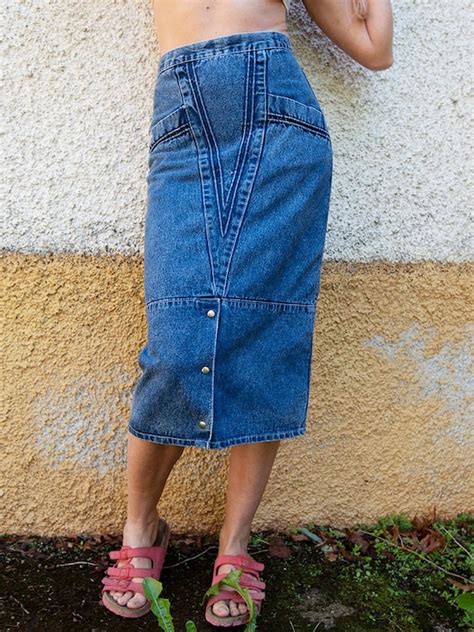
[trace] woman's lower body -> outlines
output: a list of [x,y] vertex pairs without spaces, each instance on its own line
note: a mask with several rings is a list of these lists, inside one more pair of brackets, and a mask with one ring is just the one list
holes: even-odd
[[[225,521],[220,534],[220,555],[246,552],[252,521],[264,491],[281,439],[302,435],[306,430],[313,334],[327,224],[332,174],[332,147],[320,104],[293,52],[288,35],[274,30],[226,35],[169,50],[160,59],[150,128],[148,202],[145,230],[145,297],[148,331],[147,341],[138,358],[142,372],[134,393],[129,429],[128,515],[123,542],[132,546],[148,546],[154,541],[158,520],[156,508],[169,474],[186,445],[208,449],[231,447]],[[143,604],[144,596],[130,592],[113,594],[119,602],[133,608]],[[212,607],[217,615],[244,613],[246,606],[219,602]]]

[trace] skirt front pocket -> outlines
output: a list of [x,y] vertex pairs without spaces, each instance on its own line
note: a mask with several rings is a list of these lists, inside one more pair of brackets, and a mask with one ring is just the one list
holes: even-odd
[[330,141],[330,138],[325,119],[321,110],[315,107],[311,106],[289,97],[271,93],[267,93],[267,121],[272,122],[296,125],[303,129],[320,136]]
[[185,133],[190,131],[190,127],[185,106],[181,105],[171,112],[153,124],[150,129],[149,136],[149,150],[151,153],[157,144],[173,139]]

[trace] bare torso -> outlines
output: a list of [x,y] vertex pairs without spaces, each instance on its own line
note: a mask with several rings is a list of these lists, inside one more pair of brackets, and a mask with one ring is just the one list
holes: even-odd
[[286,10],[282,0],[187,0],[183,2],[175,0],[153,0],[154,23],[159,43],[160,54],[164,54],[167,50],[202,40],[234,33],[251,31],[274,30],[287,33]]

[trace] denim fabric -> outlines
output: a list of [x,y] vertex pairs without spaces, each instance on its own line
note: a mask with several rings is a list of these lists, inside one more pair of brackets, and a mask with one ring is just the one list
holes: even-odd
[[294,437],[305,433],[314,329],[332,180],[332,147],[326,122],[315,93],[294,54],[288,35],[278,31],[253,31],[222,36],[167,50],[159,60],[149,134],[148,204],[145,225],[144,282],[148,339],[137,357],[142,371],[134,390],[128,430],[137,437],[159,443],[211,448]]

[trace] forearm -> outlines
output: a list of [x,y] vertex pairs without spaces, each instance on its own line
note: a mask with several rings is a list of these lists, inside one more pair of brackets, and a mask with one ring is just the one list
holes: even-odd
[[388,62],[392,63],[393,20],[390,0],[367,0],[367,13],[364,19],[358,19],[365,27],[368,39],[371,44],[367,43],[367,48],[372,47],[372,54],[375,59],[379,58],[381,63]]
[[374,70],[384,69],[392,65],[393,18],[390,0],[303,0],[309,14],[314,21],[331,40],[354,59],[363,65]]

